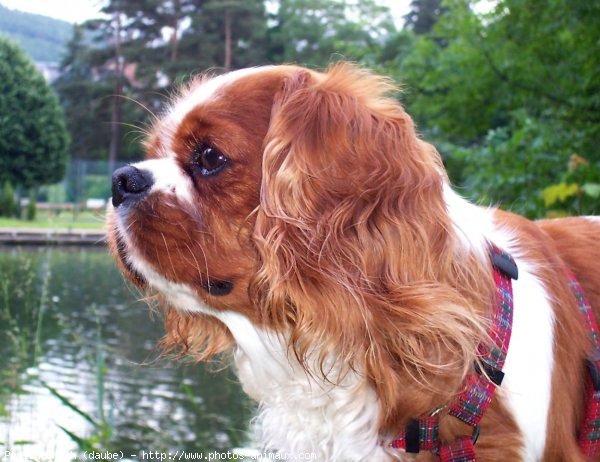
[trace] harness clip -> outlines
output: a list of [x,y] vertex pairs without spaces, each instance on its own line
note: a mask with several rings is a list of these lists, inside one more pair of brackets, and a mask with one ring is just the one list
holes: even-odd
[[[484,373],[496,386],[500,386],[503,380],[505,374],[502,370],[495,368],[487,363],[481,361],[479,362],[475,362],[474,367],[476,372],[481,375]],[[483,371],[481,370],[483,366]]]
[[512,279],[517,281],[518,277],[518,267],[512,257],[498,250],[494,249],[493,248],[491,257],[492,261],[492,265]]

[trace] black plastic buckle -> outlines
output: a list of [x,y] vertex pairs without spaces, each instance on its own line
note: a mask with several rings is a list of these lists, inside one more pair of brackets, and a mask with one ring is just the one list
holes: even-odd
[[484,362],[475,362],[474,364],[475,370],[478,374],[482,375],[481,367],[483,367],[485,374],[495,385],[500,386],[502,382],[505,375],[502,370],[495,368],[488,364]]
[[514,280],[518,280],[518,267],[513,259],[507,254],[502,253],[498,251],[494,248],[492,248],[491,257],[493,266],[494,266],[499,270],[509,277]]
[[419,453],[420,449],[419,421],[415,419],[411,419],[407,425],[405,431],[405,451],[408,453]]

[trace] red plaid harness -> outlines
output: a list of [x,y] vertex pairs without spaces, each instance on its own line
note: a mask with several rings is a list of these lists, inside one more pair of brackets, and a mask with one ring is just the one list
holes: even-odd
[[[389,446],[395,448],[403,449],[408,453],[417,453],[421,451],[428,451],[438,455],[441,462],[477,462],[475,444],[479,435],[479,426],[485,412],[490,404],[496,387],[501,385],[504,375],[502,371],[508,350],[512,328],[513,308],[512,279],[518,279],[518,268],[511,256],[493,245],[489,248],[496,290],[495,296],[496,302],[493,314],[490,337],[493,342],[489,345],[479,345],[479,361],[475,364],[474,369],[467,377],[463,391],[457,395],[448,407],[450,414],[473,428],[473,435],[461,436],[449,444],[441,444],[439,440],[439,414],[442,408],[438,409],[431,414],[417,419],[413,419]],[[567,272],[570,287],[576,298],[590,335],[594,343],[595,351],[588,361],[590,372],[586,392],[587,405],[579,438],[579,444],[586,456],[593,457],[600,454],[600,332],[596,323],[591,307],[575,277],[571,272]]]
[[573,274],[567,270],[569,285],[575,296],[581,313],[584,317],[588,333],[593,343],[594,348],[593,352],[588,358],[587,362],[590,373],[587,380],[586,389],[586,406],[584,412],[584,417],[579,436],[579,444],[584,454],[589,458],[595,457],[600,454],[600,332],[590,304],[584,293],[582,288]]

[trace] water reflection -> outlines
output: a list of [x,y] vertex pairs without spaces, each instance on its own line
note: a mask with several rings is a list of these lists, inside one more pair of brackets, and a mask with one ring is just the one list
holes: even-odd
[[[4,249],[0,251],[0,372],[0,441],[17,456],[13,459],[71,460],[77,448],[73,438],[82,437],[98,445],[108,445],[127,454],[140,454],[145,451],[229,449],[243,444],[252,408],[230,372],[209,373],[203,366],[164,361],[156,362],[155,344],[162,334],[162,323],[150,319],[146,305],[137,301],[138,295],[125,285],[104,249]],[[105,422],[109,432],[102,433],[74,409],[79,409],[97,422]],[[62,402],[50,389],[55,389],[69,404]]]

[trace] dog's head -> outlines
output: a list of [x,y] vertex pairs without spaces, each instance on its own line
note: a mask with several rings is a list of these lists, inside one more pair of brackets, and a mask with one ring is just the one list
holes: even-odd
[[309,355],[323,372],[332,359],[362,371],[374,385],[388,413],[400,412],[399,403],[414,415],[427,411],[433,403],[401,398],[434,381],[442,394],[455,389],[472,360],[478,338],[474,338],[476,279],[464,268],[456,268],[452,256],[457,250],[443,195],[445,174],[436,150],[417,138],[412,120],[388,93],[394,89],[388,80],[346,64],[337,64],[324,74],[289,65],[250,69],[193,81],[156,125],[147,144],[148,160],[118,170],[113,177],[113,207],[109,220],[109,241],[125,275],[139,286],[157,291],[168,303],[166,344],[189,346],[201,359],[223,350],[235,341],[221,320],[223,313],[237,312],[259,328],[284,333],[296,358],[304,365]]

